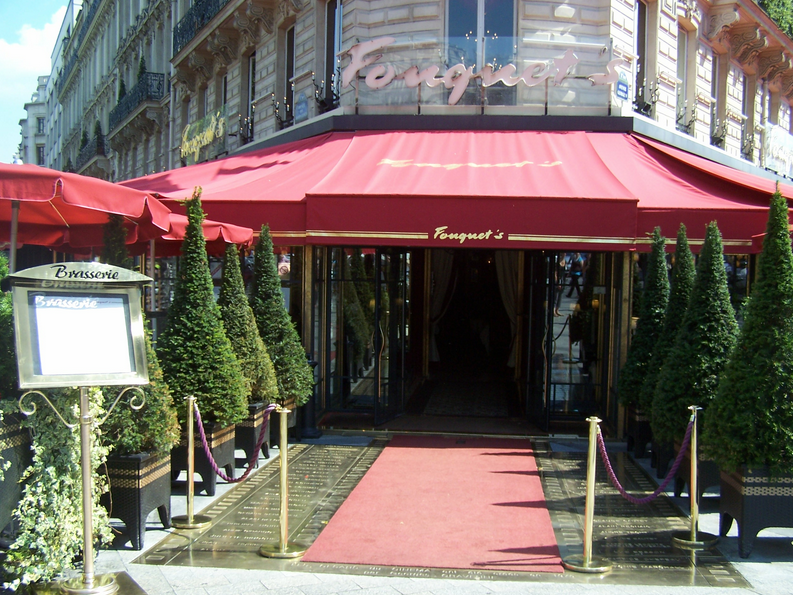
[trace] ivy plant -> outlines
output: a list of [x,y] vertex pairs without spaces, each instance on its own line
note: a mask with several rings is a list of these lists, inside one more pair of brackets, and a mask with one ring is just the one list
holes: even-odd
[[[60,389],[49,392],[48,398],[66,421],[75,422],[72,428],[66,427],[48,405],[38,406],[35,413],[23,419],[23,424],[32,430],[33,463],[23,474],[23,494],[14,516],[19,528],[15,541],[9,547],[2,570],[4,587],[15,591],[22,586],[56,579],[75,568],[75,561],[82,551],[83,541],[83,526],[79,404],[79,389]],[[100,544],[110,543],[112,535],[107,511],[99,503],[99,498],[107,489],[106,477],[96,472],[103,465],[108,452],[98,439],[102,428],[93,428],[92,433],[94,445],[91,450],[91,461],[93,485],[93,518],[94,540]],[[103,397],[100,388],[94,387],[89,390],[89,410],[95,421],[104,418]]]

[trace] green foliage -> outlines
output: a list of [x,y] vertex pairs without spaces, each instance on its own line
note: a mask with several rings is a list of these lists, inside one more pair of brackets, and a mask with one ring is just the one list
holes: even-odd
[[759,5],[779,27],[787,36],[793,38],[793,0],[757,0]]
[[745,311],[745,318],[736,346],[722,374],[716,397],[710,409],[703,439],[706,451],[714,458],[721,469],[730,472],[737,470],[741,465],[768,465],[772,473],[793,473],[793,369],[790,364],[793,360],[793,258],[788,227],[788,206],[778,189],[772,198],[763,249],[758,261],[758,275]]
[[279,402],[283,403],[294,398],[297,406],[304,404],[313,392],[313,371],[309,365],[297,331],[285,307],[280,285],[269,227],[265,225],[262,229],[255,249],[254,270],[251,304],[261,337],[267,348],[275,368],[278,384]]
[[[18,394],[18,378],[16,357],[12,299],[11,293],[0,292],[0,399],[16,398]],[[0,281],[9,275],[8,262],[4,254],[0,253]]]
[[660,228],[656,227],[653,233],[652,249],[645,278],[645,283],[641,301],[641,312],[635,333],[631,342],[626,361],[620,373],[618,384],[618,393],[620,401],[623,405],[635,404],[645,411],[652,403],[640,400],[643,385],[655,346],[662,331],[669,298],[669,282],[665,256],[665,247],[666,239],[660,235]]
[[146,61],[145,60],[144,56],[141,56],[139,62],[138,70],[137,75],[137,79],[140,80],[143,78],[147,71]]
[[[32,429],[33,464],[25,471],[23,496],[13,515],[19,524],[19,531],[13,544],[9,548],[3,569],[4,587],[14,590],[23,585],[55,579],[74,566],[75,558],[81,553],[83,544],[82,489],[80,455],[79,389],[51,391],[48,396],[54,407],[63,414],[66,420],[75,424],[72,429],[67,428],[47,405],[40,401],[34,414],[23,420],[23,424]],[[98,504],[99,498],[107,489],[105,476],[96,473],[106,460],[107,448],[98,444],[96,438],[101,430],[93,429],[95,445],[91,448],[93,476],[93,517],[94,541],[109,543],[112,537],[108,516],[104,507]],[[90,388],[89,393],[89,409],[95,420],[102,419],[104,412],[102,405],[103,396],[99,388]]]
[[200,200],[201,188],[196,188],[192,198],[186,201],[188,224],[182,248],[182,264],[175,284],[174,299],[168,311],[166,329],[158,338],[158,354],[164,375],[178,408],[180,422],[186,419],[186,397],[194,395],[204,420],[217,422],[224,427],[238,422],[247,417],[247,402],[249,391],[233,349],[224,329],[219,308],[214,300],[212,279],[210,274],[205,240],[201,226],[204,216]]
[[102,132],[101,123],[98,119],[95,121],[94,132],[94,136],[97,137],[102,137]]
[[68,156],[66,164],[63,171],[73,173],[74,171],[74,167],[70,156],[69,158]]
[[120,215],[114,214],[108,214],[108,221],[103,227],[103,239],[102,262],[107,264],[124,268],[131,269],[133,264],[133,260],[129,255],[126,244],[127,231],[123,224],[125,219]]
[[259,333],[253,313],[245,293],[241,272],[237,247],[228,243],[225,254],[221,287],[218,301],[225,329],[241,367],[243,375],[251,388],[250,403],[258,402],[271,403],[276,401],[278,396],[277,379],[272,361]]
[[80,144],[79,147],[81,151],[86,145],[87,147],[89,140],[88,132],[84,129],[82,132]]
[[707,409],[715,395],[721,372],[736,342],[738,327],[730,301],[722,250],[722,240],[716,222],[711,222],[707,228],[705,241],[698,259],[694,284],[686,313],[673,345],[660,372],[653,403],[654,423],[658,433],[654,436],[660,443],[670,443],[676,440],[681,441],[685,433],[690,413],[687,408],[692,405],[702,407],[700,428],[707,426]]
[[[105,442],[114,455],[126,455],[146,452],[163,456],[169,455],[172,448],[178,443],[180,430],[173,398],[166,382],[156,354],[152,345],[150,333],[147,329],[145,338],[148,368],[149,383],[141,387],[144,393],[145,401],[142,408],[136,411],[122,400],[111,413],[103,427]],[[107,409],[111,406],[119,392],[117,388],[104,388]],[[135,392],[130,392],[130,399],[134,399]]]
[[126,85],[123,78],[122,77],[119,81],[118,98],[118,102],[120,102],[122,98],[126,95],[127,91],[126,89]]
[[[670,295],[662,329],[649,364],[648,364],[640,398],[641,407],[646,410],[655,408],[655,395],[658,378],[664,363],[672,347],[687,310],[696,274],[694,259],[688,243],[685,225],[681,224],[678,231],[674,263],[670,285]],[[654,413],[651,417],[651,425],[654,435],[657,435],[654,418]]]

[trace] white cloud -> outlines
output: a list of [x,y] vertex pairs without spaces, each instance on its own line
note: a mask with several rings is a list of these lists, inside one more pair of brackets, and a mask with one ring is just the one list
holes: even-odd
[[17,33],[18,39],[12,41],[0,39],[0,81],[2,81],[2,93],[0,93],[0,161],[8,163],[15,152],[20,141],[19,120],[25,118],[24,104],[30,100],[37,87],[37,76],[50,74],[51,67],[51,56],[66,9],[65,6],[58,9],[42,29],[37,29],[29,25],[24,25]]

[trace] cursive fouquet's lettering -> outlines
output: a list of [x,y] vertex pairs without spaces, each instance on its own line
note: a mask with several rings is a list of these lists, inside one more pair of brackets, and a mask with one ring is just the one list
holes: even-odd
[[[369,54],[392,44],[397,40],[393,37],[383,37],[354,45],[346,52],[351,58],[350,63],[342,72],[342,87],[347,88],[365,67],[371,67],[364,77],[366,86],[374,90],[382,89],[395,80],[403,80],[408,88],[413,88],[423,83],[430,87],[435,87],[443,84],[446,89],[455,89],[449,94],[448,105],[455,105],[460,99],[472,79],[482,79],[483,86],[488,87],[500,82],[508,86],[513,86],[520,82],[529,87],[533,87],[551,78],[555,85],[560,85],[580,60],[570,48],[561,56],[553,59],[549,62],[529,62],[524,70],[518,75],[516,65],[506,64],[494,73],[492,65],[486,65],[475,74],[473,66],[467,67],[461,63],[450,66],[442,76],[438,77],[439,67],[434,65],[420,71],[417,66],[412,66],[403,72],[397,73],[393,65],[376,64],[384,54]],[[623,59],[614,59],[606,65],[607,73],[596,73],[585,77],[594,85],[607,85],[618,81],[617,67],[625,63]]]
[[54,275],[58,279],[100,280],[118,280],[118,272],[110,270],[69,270],[66,265],[57,264],[52,267],[55,271]]
[[448,240],[452,240],[457,241],[461,244],[468,240],[477,241],[492,239],[497,240],[503,239],[503,232],[496,230],[495,234],[492,230],[488,230],[485,232],[476,233],[464,232],[447,232],[448,226],[442,226],[435,228],[433,239]]

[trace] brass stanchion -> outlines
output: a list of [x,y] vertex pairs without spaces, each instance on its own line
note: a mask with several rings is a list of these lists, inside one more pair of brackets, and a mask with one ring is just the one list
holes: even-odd
[[562,560],[563,566],[570,570],[588,573],[602,573],[609,572],[612,568],[612,563],[605,558],[596,558],[592,556],[592,541],[593,533],[595,485],[596,473],[596,452],[598,425],[601,421],[598,417],[591,417],[586,420],[590,423],[588,455],[587,460],[587,470],[583,554],[570,556]]
[[302,556],[306,550],[304,546],[288,542],[288,463],[287,459],[288,437],[287,416],[291,411],[279,405],[276,410],[280,415],[280,442],[279,446],[280,454],[279,460],[280,468],[280,535],[279,544],[267,544],[260,547],[259,552],[261,556],[273,558],[296,558]]
[[717,544],[719,537],[715,535],[698,531],[698,518],[699,514],[698,499],[698,456],[697,433],[697,411],[702,409],[692,404],[688,409],[692,411],[692,418],[693,424],[690,442],[690,479],[689,483],[690,503],[690,530],[686,532],[680,532],[673,534],[672,540],[675,545],[682,548],[695,550],[712,548]]
[[194,515],[194,475],[195,471],[194,436],[194,417],[195,399],[194,395],[190,395],[187,399],[187,416],[186,420],[187,426],[187,488],[186,492],[187,502],[187,514],[174,516],[171,521],[172,526],[178,529],[198,529],[207,527],[211,525],[212,519],[205,515]]

